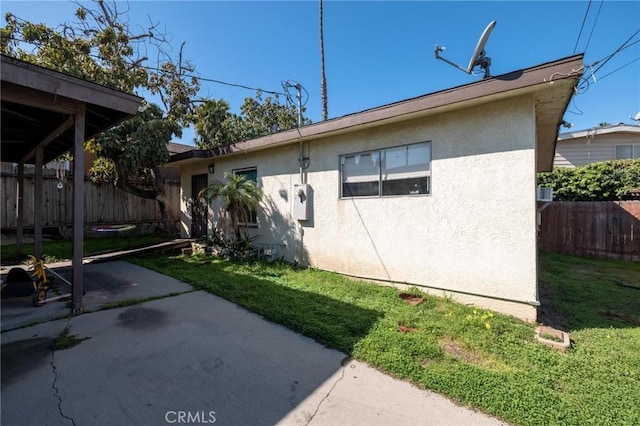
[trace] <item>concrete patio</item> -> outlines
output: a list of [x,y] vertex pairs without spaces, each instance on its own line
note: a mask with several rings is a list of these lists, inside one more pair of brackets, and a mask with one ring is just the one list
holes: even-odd
[[[69,318],[66,303],[58,302],[39,308],[31,307],[30,300],[2,302],[2,329],[2,348],[2,424],[93,425],[152,425],[177,423],[181,419],[200,424],[247,425],[418,425],[501,425],[498,420],[455,404],[443,397],[394,379],[360,362],[349,360],[345,354],[325,347],[282,326],[272,323],[225,300],[163,275],[120,261],[85,266],[86,309],[96,311]],[[65,330],[83,341],[67,350],[51,351],[51,343]],[[96,310],[119,301],[169,296],[134,305],[104,310]]]

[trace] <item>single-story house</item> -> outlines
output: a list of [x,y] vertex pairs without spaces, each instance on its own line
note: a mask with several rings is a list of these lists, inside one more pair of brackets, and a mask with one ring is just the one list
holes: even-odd
[[224,181],[223,172],[241,173],[257,181],[265,194],[251,230],[267,253],[313,267],[376,281],[414,285],[428,291],[532,321],[536,319],[537,287],[536,173],[552,169],[558,129],[583,69],[582,54],[567,58],[288,131],[238,143],[212,152],[195,150],[173,156],[172,164],[181,166],[181,209],[182,235],[194,237],[211,232],[216,223],[217,207],[199,214],[197,192],[214,180]]
[[562,167],[571,168],[597,162],[620,159],[640,159],[640,126],[620,123],[619,124],[563,133],[559,134],[554,161],[554,167]]

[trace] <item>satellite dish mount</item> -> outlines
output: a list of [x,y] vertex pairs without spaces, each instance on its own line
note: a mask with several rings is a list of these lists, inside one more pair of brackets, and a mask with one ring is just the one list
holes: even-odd
[[466,69],[455,63],[441,56],[440,53],[444,51],[446,47],[435,46],[434,54],[435,58],[443,61],[468,74],[472,74],[475,67],[481,67],[484,71],[484,78],[490,78],[490,72],[491,58],[487,57],[484,49],[490,35],[497,22],[495,21],[490,22],[481,35],[477,43],[468,65]]

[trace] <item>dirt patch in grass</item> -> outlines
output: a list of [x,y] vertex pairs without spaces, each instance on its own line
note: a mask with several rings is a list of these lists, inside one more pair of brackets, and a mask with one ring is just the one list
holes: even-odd
[[638,284],[633,284],[630,282],[620,279],[614,279],[613,282],[616,285],[622,287],[640,290],[640,283]]
[[438,342],[442,350],[455,358],[476,366],[481,366],[485,364],[485,360],[474,353],[463,345],[456,341],[450,337],[442,337]]
[[640,317],[610,310],[600,310],[599,313],[602,316],[617,321],[634,325],[640,325]]
[[[477,350],[472,350],[462,343],[449,336],[439,338],[438,343],[443,352],[455,359],[466,363],[472,365],[493,371],[512,372],[517,370],[500,359]],[[428,366],[435,363],[433,360],[423,359],[422,366],[428,368]]]
[[418,328],[407,326],[401,323],[398,323],[398,331],[407,334],[405,333],[410,333],[417,332],[418,330]]
[[577,265],[575,266],[571,266],[570,269],[572,275],[581,275],[591,277],[602,275],[596,266],[584,265]]
[[424,302],[425,301],[425,297],[416,296],[411,294],[405,293],[399,293],[399,298],[409,304],[415,306],[420,304]]

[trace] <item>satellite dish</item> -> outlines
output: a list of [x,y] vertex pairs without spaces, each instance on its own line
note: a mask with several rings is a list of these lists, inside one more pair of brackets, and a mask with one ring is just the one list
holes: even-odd
[[497,22],[495,20],[490,22],[481,35],[477,43],[468,65],[466,69],[441,56],[440,53],[444,51],[446,47],[435,46],[434,54],[436,59],[439,59],[455,67],[468,74],[472,74],[473,69],[477,66],[480,66],[484,71],[484,78],[489,78],[490,76],[489,70],[491,63],[491,59],[487,57],[484,49],[491,33]]
[[636,121],[640,121],[640,112],[638,112],[632,119]]

